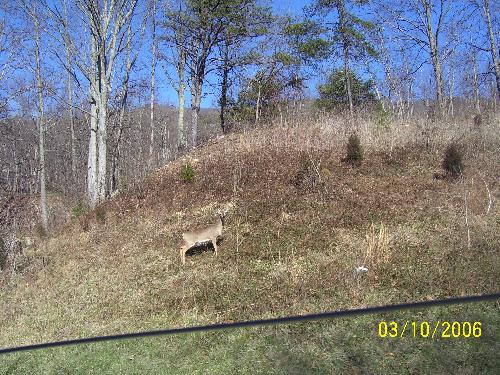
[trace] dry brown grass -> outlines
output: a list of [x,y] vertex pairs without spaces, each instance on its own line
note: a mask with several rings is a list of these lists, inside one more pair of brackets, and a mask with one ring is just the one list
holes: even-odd
[[366,235],[366,248],[365,253],[364,262],[369,268],[374,267],[374,268],[378,267],[380,263],[387,263],[391,260],[390,245],[390,237],[387,228],[382,222],[378,228],[372,223]]
[[[1,346],[94,334],[102,334],[176,325],[212,323],[419,299],[423,296],[448,296],[498,290],[498,249],[499,209],[496,203],[500,197],[498,151],[498,125],[486,123],[484,142],[473,143],[475,133],[460,135],[462,131],[451,124],[436,125],[443,137],[428,145],[416,135],[419,123],[392,126],[390,133],[375,136],[368,123],[360,122],[360,135],[365,151],[365,160],[358,169],[341,163],[346,138],[342,119],[321,119],[310,125],[263,128],[231,134],[211,141],[184,158],[174,161],[150,176],[142,184],[103,204],[106,222],[100,222],[95,213],[88,213],[88,231],[75,222],[30,250],[31,265],[27,271],[14,277],[0,273]],[[186,267],[181,267],[177,247],[181,231],[211,222],[215,209],[230,204],[225,237],[217,259],[209,252],[187,258]],[[469,208],[471,250],[467,248],[462,184],[433,179],[433,173],[440,168],[443,148],[452,137],[467,145],[464,177],[475,181],[470,186]],[[303,169],[304,154],[313,161],[308,178],[318,178],[321,182],[299,188],[292,182]],[[197,175],[189,185],[179,178],[179,169],[189,159]],[[353,270],[365,260],[376,268],[364,277],[357,277]],[[493,203],[486,215],[486,188],[479,176],[486,182]]]

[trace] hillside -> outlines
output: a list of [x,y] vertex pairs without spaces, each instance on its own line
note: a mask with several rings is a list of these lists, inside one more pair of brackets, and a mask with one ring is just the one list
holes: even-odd
[[[413,126],[403,127],[389,135],[360,131],[366,158],[358,168],[341,161],[345,154],[345,137],[340,135],[342,123],[330,122],[301,127],[260,129],[218,138],[149,176],[142,185],[122,193],[91,212],[86,212],[49,238],[40,240],[23,250],[26,267],[18,273],[4,272],[0,273],[0,347],[85,336],[280,316],[499,291],[500,211],[497,202],[500,197],[499,124],[497,119],[480,134],[438,123],[439,134],[429,144]],[[228,208],[224,238],[216,259],[210,251],[189,255],[183,267],[177,249],[181,231],[215,221],[215,209]],[[444,148],[451,139],[458,139],[464,153],[464,180],[439,179],[432,175],[440,173]],[[183,182],[179,176],[180,168],[188,159],[197,173],[192,182]],[[362,265],[368,268],[367,274],[356,274],[355,268]],[[470,237],[469,247],[465,217],[465,196]],[[493,202],[488,212],[488,191]]]

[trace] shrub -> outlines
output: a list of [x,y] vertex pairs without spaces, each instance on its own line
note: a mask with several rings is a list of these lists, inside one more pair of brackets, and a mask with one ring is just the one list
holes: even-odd
[[188,162],[182,166],[179,174],[180,178],[185,182],[191,182],[194,178],[196,173],[195,173],[194,169],[190,163]]
[[6,248],[5,243],[2,237],[0,237],[0,270],[3,270],[5,267],[7,260],[7,252]]
[[483,122],[483,119],[481,114],[476,114],[473,118],[474,127],[476,128],[480,128]]
[[300,162],[299,170],[292,179],[292,183],[295,187],[307,190],[312,190],[322,184],[321,177],[322,170],[320,170],[320,161],[315,158],[311,157],[305,152],[303,152],[300,157],[299,164]]
[[346,162],[348,162],[354,164],[360,164],[363,158],[363,149],[361,145],[360,140],[357,134],[353,133],[351,135],[348,140],[347,147],[347,154],[344,160]]
[[90,228],[90,219],[89,215],[85,214],[86,215],[82,215],[79,219],[79,222],[82,230],[84,231],[82,232],[88,232]]
[[98,223],[104,224],[106,220],[106,211],[104,207],[100,206],[98,207],[97,207],[95,211],[95,216]]
[[462,156],[461,152],[456,144],[452,143],[446,148],[444,158],[442,164],[443,169],[450,175],[455,178],[459,176],[463,172]]
[[390,117],[390,113],[384,109],[383,104],[379,101],[377,101],[374,108],[376,124],[376,128],[379,133],[389,130],[389,125],[388,121]]
[[76,206],[72,208],[71,213],[72,211],[72,216],[73,218],[77,218],[84,213],[85,213],[86,209],[87,209],[84,203],[83,202],[79,202]]
[[39,238],[43,238],[47,236],[47,233],[45,229],[41,223],[37,223],[35,227],[35,232]]

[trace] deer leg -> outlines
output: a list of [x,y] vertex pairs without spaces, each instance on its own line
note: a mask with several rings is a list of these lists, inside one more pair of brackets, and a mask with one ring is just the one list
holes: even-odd
[[185,253],[187,249],[186,250],[184,246],[181,246],[180,251],[181,259],[183,266],[185,263]]
[[214,250],[214,253],[216,257],[218,253],[218,246],[217,248],[216,238],[212,239],[212,241],[214,248],[215,252]]

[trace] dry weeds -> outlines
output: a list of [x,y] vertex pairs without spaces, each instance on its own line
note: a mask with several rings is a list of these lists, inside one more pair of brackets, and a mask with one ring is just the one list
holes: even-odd
[[[464,132],[454,124],[436,124],[436,136],[428,145],[418,132],[422,123],[392,124],[389,132],[374,136],[369,123],[360,122],[360,137],[365,150],[365,161],[358,169],[342,163],[346,133],[341,119],[321,119],[310,125],[262,128],[231,134],[211,141],[189,154],[197,175],[190,184],[184,184],[177,176],[184,159],[170,163],[146,179],[143,184],[119,195],[100,207],[106,214],[103,224],[92,212],[88,214],[88,232],[75,222],[62,229],[59,234],[36,245],[30,256],[32,263],[27,272],[14,276],[0,274],[1,346],[95,334],[107,334],[140,329],[266,317],[420,299],[424,296],[446,296],[497,291],[499,276],[499,210],[497,202],[500,197],[498,151],[499,140],[498,123],[483,124],[483,134],[489,134],[476,143],[475,133]],[[217,259],[209,251],[188,258],[186,267],[181,267],[177,246],[181,231],[213,221],[214,209],[230,204],[231,208],[227,220],[227,229]],[[470,180],[469,209],[471,246],[468,250],[464,215],[463,188],[461,184],[432,178],[440,168],[443,148],[453,138],[467,145],[464,177]],[[311,175],[321,180],[300,190],[292,182],[301,171],[304,154],[312,159]],[[375,268],[362,278],[356,278],[354,271],[364,260]]]

